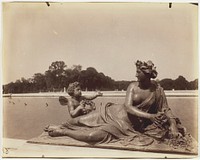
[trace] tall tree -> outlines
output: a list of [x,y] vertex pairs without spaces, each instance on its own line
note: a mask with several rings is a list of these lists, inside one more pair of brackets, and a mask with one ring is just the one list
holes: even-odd
[[47,86],[48,90],[54,91],[57,90],[61,90],[63,86],[63,77],[65,77],[67,65],[62,61],[54,61],[56,62],[51,62],[53,63],[49,66],[49,70],[45,72]]
[[72,68],[72,70],[76,70],[80,73],[82,70],[82,66],[80,65],[73,65]]
[[179,76],[176,80],[175,78],[174,85],[174,89],[177,90],[186,90],[190,87],[188,87],[189,82],[182,76]]
[[196,80],[189,82],[189,89],[192,90],[197,90],[198,88],[198,79],[194,79]]
[[175,88],[174,85],[174,80],[170,79],[166,78],[168,79],[164,79],[159,82],[160,84],[164,89],[165,90],[171,90]]
[[46,91],[47,89],[47,85],[45,75],[40,73],[35,73],[33,77],[33,81],[34,85],[36,91]]
[[56,71],[57,74],[62,74],[63,72],[67,67],[67,64],[66,66],[64,61],[54,61],[56,62],[51,62],[53,63],[49,66],[49,70],[52,72]]

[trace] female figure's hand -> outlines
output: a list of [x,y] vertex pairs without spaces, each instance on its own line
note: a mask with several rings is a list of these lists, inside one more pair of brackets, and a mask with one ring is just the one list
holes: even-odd
[[158,126],[160,126],[167,121],[167,118],[165,114],[163,113],[165,112],[159,112],[156,114],[151,114],[150,119],[150,120]]

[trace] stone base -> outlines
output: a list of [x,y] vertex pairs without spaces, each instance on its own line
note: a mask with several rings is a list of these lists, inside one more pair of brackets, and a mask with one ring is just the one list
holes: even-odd
[[106,144],[97,144],[93,145],[83,142],[75,140],[69,137],[64,136],[62,137],[50,137],[47,132],[43,132],[40,136],[37,137],[27,141],[29,143],[41,144],[56,145],[68,146],[87,147],[94,148],[113,149],[125,150],[134,151],[152,152],[159,153],[165,153],[180,154],[184,154],[197,155],[198,153],[197,144],[196,139],[195,141],[192,137],[192,149],[190,146],[190,150],[184,148],[172,146],[170,146],[164,143],[154,140],[152,144],[147,146],[138,146],[130,144],[126,144],[126,145],[123,144],[119,141],[114,142]]

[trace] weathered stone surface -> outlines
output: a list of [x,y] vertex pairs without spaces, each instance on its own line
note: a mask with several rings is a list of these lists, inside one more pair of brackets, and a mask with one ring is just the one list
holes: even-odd
[[78,141],[66,136],[60,137],[50,137],[47,132],[43,132],[40,136],[37,137],[27,141],[29,143],[42,144],[57,145],[68,146],[87,147],[97,148],[112,149],[116,149],[125,150],[149,152],[165,153],[169,153],[176,154],[174,153],[181,154],[188,154],[197,155],[198,153],[197,144],[196,140],[192,138],[192,142],[191,143],[193,147],[189,149],[168,145],[155,140],[149,145],[147,146],[137,146],[130,143],[132,142],[125,144],[118,141],[106,144],[98,144],[92,145],[84,142]]

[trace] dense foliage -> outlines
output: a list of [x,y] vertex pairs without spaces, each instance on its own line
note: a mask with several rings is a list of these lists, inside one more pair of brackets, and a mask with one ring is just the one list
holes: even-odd
[[[100,72],[98,72],[94,67],[89,67],[85,70],[82,70],[82,66],[78,65],[75,65],[68,69],[67,66],[63,61],[56,61],[51,64],[48,69],[44,74],[40,73],[35,73],[32,78],[26,79],[22,78],[14,83],[12,82],[3,86],[3,93],[21,93],[54,92],[58,92],[63,91],[71,82],[77,81],[81,83],[82,89],[90,91],[95,90],[100,90],[104,91],[109,90],[126,90],[128,86],[131,81],[116,81]],[[171,89],[180,90],[194,90],[198,88],[198,81],[197,79],[189,83],[183,76],[179,76],[176,80],[168,79],[164,79],[160,81],[160,85],[166,90],[173,90]]]
[[159,82],[162,87],[166,90],[174,90],[172,89],[177,90],[197,90],[198,88],[198,79],[193,80],[195,81],[188,82],[183,76],[179,76],[178,78],[174,80],[170,79],[164,79]]

